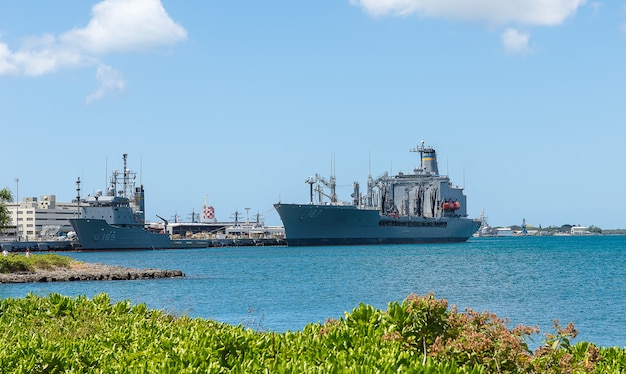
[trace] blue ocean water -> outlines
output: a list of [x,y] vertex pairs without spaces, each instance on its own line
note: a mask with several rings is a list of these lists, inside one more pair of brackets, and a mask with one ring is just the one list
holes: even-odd
[[181,279],[11,284],[0,285],[0,298],[25,296],[30,292],[42,295],[54,292],[72,296],[108,293],[113,300],[128,300],[177,315],[187,315],[273,331],[300,330],[308,323],[323,322],[328,318],[338,318],[362,303],[385,309],[389,301],[402,301],[410,292],[422,295],[431,292],[462,309],[487,310],[510,320],[510,327],[520,324],[541,327],[542,334],[535,337],[537,345],[545,333],[553,332],[553,320],[559,320],[564,327],[571,320],[580,331],[575,341],[590,341],[602,346],[626,347],[626,236],[584,236],[580,237],[542,237],[472,238],[466,243],[427,245],[402,245],[335,247],[252,247],[149,251],[68,253],[70,257],[83,261],[142,268],[179,269],[187,275]]

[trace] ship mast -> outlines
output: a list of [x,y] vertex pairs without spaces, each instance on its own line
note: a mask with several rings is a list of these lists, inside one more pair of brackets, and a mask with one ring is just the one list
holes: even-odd
[[126,193],[127,193],[128,181],[128,176],[129,172],[127,166],[127,160],[128,154],[124,153],[123,156],[123,193],[124,197],[128,197]]
[[80,217],[80,189],[81,191],[80,184],[81,184],[80,177],[78,177],[76,182],[77,188],[76,186],[77,195],[76,200],[77,198],[77,216]]
[[310,203],[312,206],[313,202],[313,185],[316,183],[314,178],[311,176],[305,180],[305,184],[306,183],[310,185]]

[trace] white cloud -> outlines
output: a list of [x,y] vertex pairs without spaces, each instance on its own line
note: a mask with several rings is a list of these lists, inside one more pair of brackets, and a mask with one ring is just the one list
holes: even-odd
[[97,90],[91,94],[87,96],[86,101],[89,104],[103,97],[110,92],[121,91],[125,89],[126,83],[121,74],[110,66],[104,65],[100,65],[97,69],[96,77],[99,83],[99,86]]
[[511,28],[507,28],[502,34],[501,39],[506,51],[514,54],[525,53],[529,51],[529,47],[528,44],[530,36],[528,33],[523,33],[515,29]]
[[105,0],[95,5],[92,10],[93,17],[85,28],[70,30],[59,37],[65,43],[78,46],[83,50],[98,54],[121,51],[131,51],[173,44],[186,38],[186,30],[171,20],[159,0]]
[[101,85],[99,89],[88,97],[88,101],[96,100],[111,91],[123,90],[125,85],[120,73],[102,63],[100,59],[108,53],[140,51],[174,44],[187,38],[185,29],[170,18],[159,0],[103,0],[92,7],[92,17],[86,27],[72,29],[57,36],[50,34],[25,39],[21,46],[15,50],[11,50],[8,45],[0,40],[0,75],[19,75],[38,76],[64,69],[88,66],[97,66],[97,78]]
[[586,0],[350,0],[351,4],[359,6],[369,13],[376,16],[419,14],[428,17],[440,17],[474,21],[483,21],[494,24],[516,23],[530,25],[556,25],[561,23],[568,17],[574,14],[578,8],[585,4]]
[[94,57],[83,53],[72,46],[59,44],[56,37],[52,35],[45,35],[38,38],[29,38],[23,44],[21,48],[16,51],[11,51],[7,44],[0,42],[0,75],[17,75],[38,76],[59,70],[59,69],[87,65],[94,61]]
[[17,73],[17,68],[12,60],[12,53],[6,44],[0,42],[0,75],[4,75],[13,74]]
[[[404,16],[415,14],[425,17],[454,19],[463,21],[484,22],[492,26],[503,26],[509,24],[513,24],[533,26],[552,26],[561,24],[569,17],[573,16],[578,9],[585,4],[587,0],[349,0],[351,4],[359,6],[369,13],[375,16]],[[516,54],[529,52],[528,42],[531,34],[520,32],[512,28],[507,28],[501,36],[501,40],[507,52]],[[591,4],[593,9],[597,9],[601,3],[595,2]]]

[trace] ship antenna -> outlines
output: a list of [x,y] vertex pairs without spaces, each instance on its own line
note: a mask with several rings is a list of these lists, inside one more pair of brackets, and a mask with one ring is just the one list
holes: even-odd
[[123,173],[123,196],[126,197],[128,179],[127,164],[127,156],[128,156],[125,152],[123,155],[124,168]]

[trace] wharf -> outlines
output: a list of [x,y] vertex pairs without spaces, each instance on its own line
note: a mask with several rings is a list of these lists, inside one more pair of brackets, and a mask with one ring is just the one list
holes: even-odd
[[172,240],[173,249],[194,248],[230,247],[240,247],[263,246],[286,246],[288,242],[283,238],[261,238],[257,239],[247,238],[237,238],[229,239],[224,238],[220,239],[180,239]]
[[[287,246],[285,238],[261,238],[257,239],[247,238],[222,238],[220,239],[179,239],[171,240],[172,245],[171,249],[196,249],[220,247],[237,247],[270,246]],[[66,241],[16,241],[0,242],[0,248],[9,252],[25,252],[27,248],[32,252],[83,251],[79,242],[74,240],[68,240]]]
[[13,241],[1,242],[0,245],[1,249],[10,252],[24,252],[27,248],[34,252],[41,251],[73,251],[81,249],[78,241],[70,240],[64,241]]

